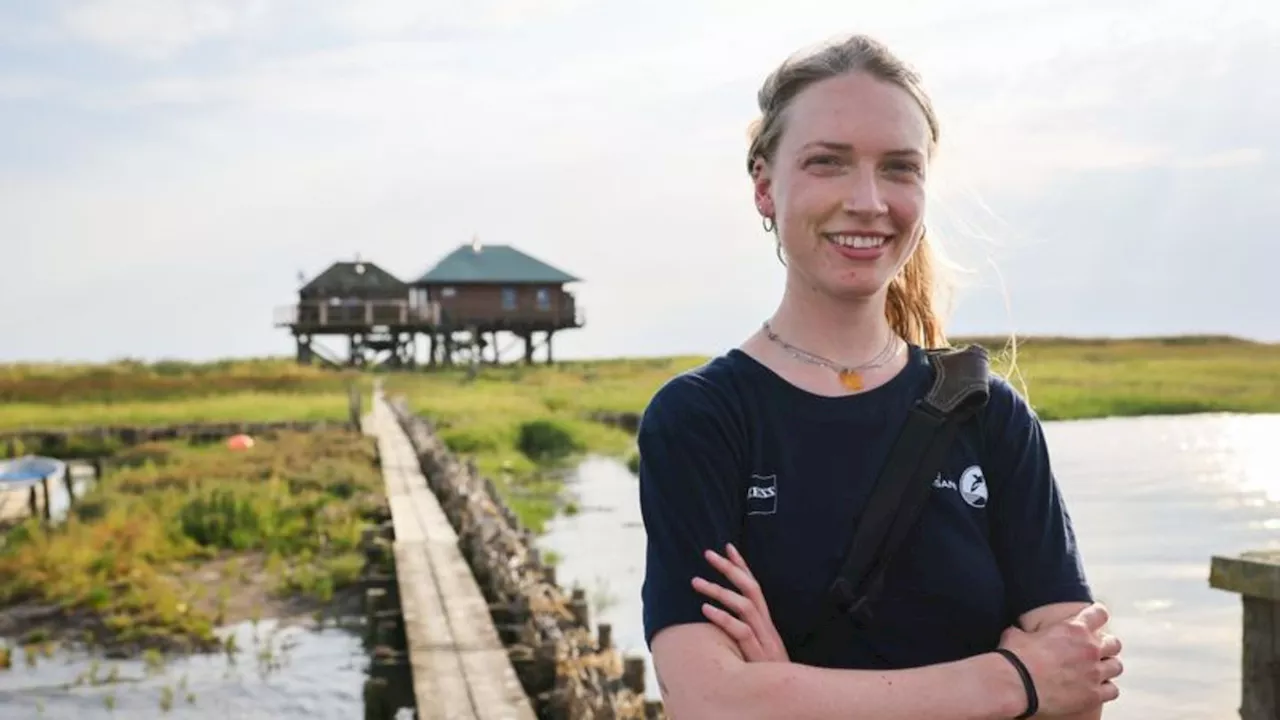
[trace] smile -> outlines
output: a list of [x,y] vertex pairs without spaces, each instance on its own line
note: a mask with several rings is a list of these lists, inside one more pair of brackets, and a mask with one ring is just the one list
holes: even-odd
[[843,234],[824,234],[823,236],[830,242],[843,248],[860,249],[874,249],[879,248],[892,239],[890,236],[878,235]]

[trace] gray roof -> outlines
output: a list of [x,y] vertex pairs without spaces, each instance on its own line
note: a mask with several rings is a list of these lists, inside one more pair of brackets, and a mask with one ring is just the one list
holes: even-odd
[[335,293],[357,292],[363,290],[404,290],[408,286],[402,281],[373,263],[366,261],[353,262],[336,262],[301,288],[302,293]]
[[554,284],[575,282],[580,279],[507,245],[491,245],[465,244],[453,251],[418,279],[414,284],[469,283],[545,283]]

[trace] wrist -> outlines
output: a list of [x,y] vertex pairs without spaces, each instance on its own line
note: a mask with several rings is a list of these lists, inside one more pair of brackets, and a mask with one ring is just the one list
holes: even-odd
[[977,668],[980,675],[980,681],[974,684],[989,701],[992,717],[1001,720],[1011,720],[1023,714],[1028,709],[1028,697],[1020,675],[1016,669],[1006,658],[995,652],[987,652],[974,658],[981,663]]

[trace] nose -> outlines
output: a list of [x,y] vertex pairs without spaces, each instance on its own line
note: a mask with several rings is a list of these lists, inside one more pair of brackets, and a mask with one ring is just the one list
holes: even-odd
[[879,179],[874,168],[862,164],[856,171],[849,174],[849,184],[845,191],[843,203],[843,210],[852,214],[867,216],[878,216],[888,213],[888,208],[879,184]]

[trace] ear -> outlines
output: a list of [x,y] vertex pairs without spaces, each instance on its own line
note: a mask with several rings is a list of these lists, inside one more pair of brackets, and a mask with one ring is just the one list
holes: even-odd
[[772,195],[771,174],[771,169],[764,160],[757,158],[754,162],[752,168],[752,175],[754,195],[754,201],[758,211],[762,216],[772,218],[776,216],[776,211]]

